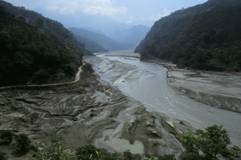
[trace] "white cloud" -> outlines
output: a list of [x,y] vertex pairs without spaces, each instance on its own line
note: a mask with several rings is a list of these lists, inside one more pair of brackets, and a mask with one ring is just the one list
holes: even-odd
[[128,8],[124,6],[117,5],[112,2],[112,0],[73,0],[69,1],[63,0],[57,0],[59,1],[54,1],[49,4],[48,5],[47,9],[51,11],[56,11],[60,13],[61,14],[72,14],[83,13],[92,15],[96,15],[113,16],[126,14],[128,12]]
[[143,24],[152,25],[153,23],[154,22],[162,18],[163,17],[168,16],[171,12],[171,11],[165,8],[163,9],[157,14],[142,16],[144,15],[136,16],[129,16],[124,20],[122,20],[129,24],[139,24],[139,23]]

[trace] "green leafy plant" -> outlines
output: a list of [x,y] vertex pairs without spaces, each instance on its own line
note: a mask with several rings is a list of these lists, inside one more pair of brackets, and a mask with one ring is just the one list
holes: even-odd
[[227,147],[230,143],[230,140],[226,130],[224,130],[222,126],[219,126],[215,125],[203,130],[197,130],[197,131],[193,133],[189,133],[185,134],[180,137],[180,141],[184,144],[187,150],[187,152],[181,157],[185,160],[199,159],[218,160],[217,156],[220,155],[225,155],[226,151],[228,150]]

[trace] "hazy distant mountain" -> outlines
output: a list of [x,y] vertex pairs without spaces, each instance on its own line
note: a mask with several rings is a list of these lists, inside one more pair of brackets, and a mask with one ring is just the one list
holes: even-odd
[[137,25],[135,26],[134,26],[124,31],[120,34],[118,34],[118,37],[115,37],[120,41],[128,43],[129,46],[127,46],[131,49],[132,49],[136,48],[139,43],[144,39],[146,35],[149,30],[149,28],[145,26],[141,25]]
[[198,69],[217,70],[241,70],[241,0],[209,0],[209,1],[201,5],[178,11],[156,22],[147,36],[137,48],[136,51],[141,53],[143,59],[154,57],[173,62],[182,66],[186,66]]
[[[83,44],[86,49],[92,52],[104,52],[108,51],[108,50],[104,48],[100,42],[101,36],[103,40],[105,37],[106,36],[90,31],[85,29],[75,28],[70,28],[69,30],[73,33],[78,41],[82,44]],[[106,38],[105,41],[110,40]],[[100,37],[98,38],[96,40],[96,37]]]
[[105,34],[98,33],[94,31],[89,30],[81,28],[70,28],[71,32],[76,36],[79,41],[83,41],[84,44],[86,44],[86,48],[92,50],[92,51],[95,50],[100,52],[107,51],[119,50],[123,50],[127,49],[125,44],[120,43],[104,35]]
[[130,25],[118,24],[121,26],[115,26],[114,24],[114,27],[109,29],[104,29],[103,32],[106,35],[117,42],[119,42],[124,45],[124,49],[134,49],[139,44],[141,40],[143,40],[149,30],[149,28],[145,26],[141,25],[131,26]]
[[[119,44],[118,47],[114,47],[110,49],[110,47],[106,48],[107,47],[101,46],[109,50],[110,50],[118,48],[117,50],[122,49],[134,49],[136,46],[136,42],[137,42],[141,41],[149,30],[150,28],[145,26],[139,25],[136,26],[118,22],[112,19],[105,16],[103,16],[97,15],[99,16],[91,15],[85,15],[81,14],[75,15],[68,16],[70,15],[61,15],[48,13],[47,15],[64,23],[67,27],[72,28],[70,27],[77,28],[86,29],[86,30],[101,34],[107,37],[112,41]],[[133,28],[137,30],[133,31]],[[131,37],[127,35],[132,35]]]
[[110,51],[117,50],[125,50],[134,49],[146,35],[149,29],[148,27],[140,25],[139,25],[128,28],[122,29],[117,31],[112,34],[109,33],[111,37],[109,37],[105,35],[89,29],[77,28],[70,28],[70,29],[77,37],[82,43],[86,43],[86,48],[92,51],[104,51],[105,49]]
[[86,52],[76,40],[72,34],[59,23],[44,17],[38,13],[23,9],[25,8],[16,7],[4,1],[0,0],[0,85],[12,85],[30,83],[28,82],[37,83],[55,82],[69,78],[74,78],[76,72],[82,60],[82,55]]

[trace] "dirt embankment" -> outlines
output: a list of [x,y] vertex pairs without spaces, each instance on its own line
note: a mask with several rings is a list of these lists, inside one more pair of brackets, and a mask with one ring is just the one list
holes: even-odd
[[[144,110],[141,104],[124,96],[120,91],[102,82],[93,74],[87,74],[81,73],[79,82],[66,86],[58,86],[45,89],[28,90],[18,89],[5,90],[0,92],[0,130],[10,130],[19,133],[26,133],[36,144],[48,144],[52,138],[60,137],[64,142],[68,146],[75,149],[86,144],[92,144],[114,151],[122,152],[128,150],[134,153],[161,154],[173,154],[178,155],[183,152],[183,148],[174,135],[189,130],[189,126],[180,121],[172,120],[154,113],[149,113]],[[0,149],[7,149],[0,146]]]

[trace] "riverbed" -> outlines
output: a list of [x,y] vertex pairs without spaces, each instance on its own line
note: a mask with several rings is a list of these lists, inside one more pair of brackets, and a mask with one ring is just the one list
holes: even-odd
[[215,124],[219,125],[223,125],[228,132],[231,138],[233,144],[241,146],[241,114],[220,109],[209,106],[195,101],[179,93],[174,90],[168,85],[167,78],[167,69],[160,65],[159,64],[142,62],[137,58],[133,57],[113,56],[103,55],[99,55],[96,57],[91,57],[86,60],[93,65],[97,73],[101,78],[103,80],[110,83],[112,86],[116,87],[121,90],[124,94],[142,103],[148,111],[153,112],[158,112],[169,117],[173,119],[177,119],[185,121],[191,124],[195,128],[202,129]]

